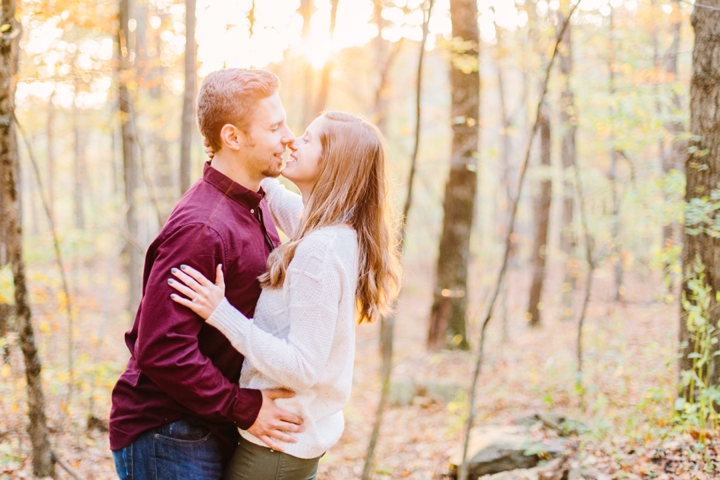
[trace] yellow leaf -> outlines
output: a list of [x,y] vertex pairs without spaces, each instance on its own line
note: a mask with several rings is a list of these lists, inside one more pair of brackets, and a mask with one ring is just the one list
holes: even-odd
[[7,364],[3,364],[2,368],[0,368],[0,376],[5,377],[5,378],[10,376],[11,374],[11,369],[9,365]]
[[11,407],[11,408],[14,413],[18,412],[19,408],[19,405],[17,403],[13,403]]

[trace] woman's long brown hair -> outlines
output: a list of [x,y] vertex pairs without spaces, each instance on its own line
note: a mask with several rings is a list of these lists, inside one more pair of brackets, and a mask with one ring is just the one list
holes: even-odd
[[356,292],[358,322],[372,321],[389,312],[392,302],[398,294],[401,274],[398,231],[393,218],[389,189],[387,151],[383,137],[378,128],[366,121],[347,113],[330,111],[323,114],[324,123],[320,137],[322,149],[318,178],[306,202],[301,223],[288,242],[273,251],[268,259],[268,271],[259,278],[263,287],[280,288],[285,280],[287,269],[300,242],[312,232],[326,226],[349,224],[357,234],[359,251],[358,268],[359,275]]

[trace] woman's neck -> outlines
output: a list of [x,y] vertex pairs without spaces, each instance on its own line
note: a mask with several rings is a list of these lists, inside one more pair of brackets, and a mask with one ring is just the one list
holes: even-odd
[[312,190],[313,185],[300,185],[296,184],[300,192],[300,193],[302,200],[303,206],[307,206],[307,205],[309,201]]

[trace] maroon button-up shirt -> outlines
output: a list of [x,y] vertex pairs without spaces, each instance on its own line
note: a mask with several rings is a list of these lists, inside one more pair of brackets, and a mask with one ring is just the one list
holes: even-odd
[[110,446],[114,451],[126,447],[147,430],[191,416],[207,426],[221,441],[228,455],[232,453],[237,443],[237,427],[247,429],[253,424],[262,404],[261,391],[239,388],[238,384],[243,358],[221,333],[187,308],[172,301],[169,295],[175,291],[167,284],[171,268],[186,264],[194,267],[211,280],[215,280],[215,266],[222,264],[225,277],[226,298],[234,306],[251,319],[261,291],[257,278],[266,270],[266,260],[272,248],[280,242],[262,191],[253,193],[214,169],[207,163],[202,176],[178,203],[158,236],[150,246],[146,255],[143,278],[143,296],[132,328],[124,337],[132,357],[113,390],[110,420]]

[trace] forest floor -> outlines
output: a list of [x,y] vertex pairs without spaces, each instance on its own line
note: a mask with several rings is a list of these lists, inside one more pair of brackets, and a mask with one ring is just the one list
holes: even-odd
[[[530,330],[523,317],[527,277],[513,272],[509,284],[513,286],[490,325],[485,367],[481,375],[477,395],[477,423],[508,423],[514,418],[532,413],[554,411],[585,423],[587,430],[576,439],[579,446],[576,463],[599,478],[720,478],[718,459],[719,446],[714,438],[702,450],[691,436],[675,433],[671,425],[676,379],[675,354],[679,308],[676,300],[668,298],[660,274],[626,275],[626,301],[617,304],[613,299],[610,268],[599,269],[584,329],[586,408],[581,411],[575,383],[577,315],[570,320],[561,319],[559,268],[552,271],[547,285],[542,327]],[[428,353],[425,347],[431,273],[429,265],[409,271],[398,315],[394,380],[410,378],[422,383],[440,385],[444,395],[417,395],[407,406],[395,406],[386,411],[376,457],[376,478],[440,479],[448,475],[450,452],[461,443],[479,327],[490,285],[474,284],[470,298],[469,334],[474,348],[471,352],[444,351]],[[109,324],[101,334],[90,315],[79,321],[77,348],[77,398],[68,409],[64,402],[63,343],[49,338],[62,338],[62,326],[42,318],[55,312],[38,305],[36,315],[41,350],[49,359],[45,373],[48,408],[54,450],[83,478],[115,478],[106,432],[86,429],[87,412],[106,419],[109,411],[109,392],[128,355],[121,336],[129,321]],[[340,480],[359,479],[379,392],[378,324],[358,326],[353,395],[345,411],[346,427],[343,437],[321,460],[319,478]],[[16,346],[9,362],[0,372],[0,479],[31,477],[24,397],[24,376]],[[579,310],[583,285],[580,281],[575,296],[575,311]],[[101,348],[96,347],[97,336],[105,338]],[[71,478],[60,469],[57,478]],[[86,401],[94,394],[94,407]],[[88,300],[88,308],[98,307]]]

